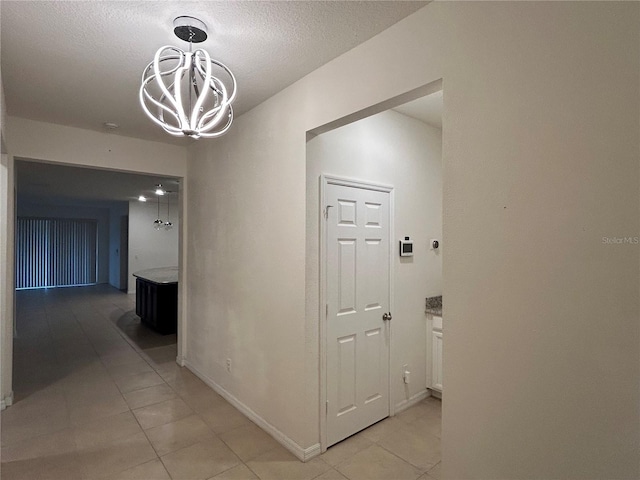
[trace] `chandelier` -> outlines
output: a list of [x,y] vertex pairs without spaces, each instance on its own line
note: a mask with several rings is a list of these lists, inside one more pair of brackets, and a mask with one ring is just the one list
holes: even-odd
[[[172,192],[163,188],[162,184],[156,184],[155,189],[155,194],[157,198],[157,217],[153,224],[155,230],[160,230],[163,228],[168,231],[173,228],[173,223],[169,220],[170,206],[170,201],[169,196]],[[160,217],[160,196],[167,196],[167,221],[163,221]],[[144,195],[140,195],[138,200],[142,202],[148,201]]]
[[233,110],[231,105],[236,95],[236,81],[232,72],[223,64],[215,60],[203,49],[192,50],[193,43],[201,43],[207,39],[206,25],[194,17],[181,16],[174,19],[174,32],[177,37],[189,43],[188,53],[174,46],[162,46],[156,53],[153,60],[143,71],[139,97],[142,108],[149,117],[171,135],[178,136],[188,136],[196,139],[202,137],[216,137],[225,133],[230,127],[233,120]]

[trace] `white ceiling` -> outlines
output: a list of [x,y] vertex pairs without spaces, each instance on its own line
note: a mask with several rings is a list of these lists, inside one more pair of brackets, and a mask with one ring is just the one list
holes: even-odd
[[394,108],[394,110],[416,119],[437,128],[442,129],[443,94],[442,90],[434,93]]
[[425,5],[425,1],[85,1],[21,1],[1,0],[1,16],[2,74],[9,115],[102,131],[104,121],[120,124],[117,134],[158,141],[185,144],[193,140],[172,138],[144,115],[138,103],[138,91],[142,72],[160,46],[171,44],[185,48],[186,44],[174,37],[172,24],[174,17],[190,14],[203,20],[209,28],[209,38],[201,45],[215,58],[230,67],[238,79],[238,96],[233,108],[237,117],[310,72],[382,31]]

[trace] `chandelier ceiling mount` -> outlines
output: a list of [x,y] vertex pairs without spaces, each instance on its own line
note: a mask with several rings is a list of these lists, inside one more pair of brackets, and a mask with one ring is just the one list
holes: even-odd
[[174,21],[174,34],[182,40],[192,43],[202,43],[208,38],[206,25],[197,18],[188,16],[179,16]]

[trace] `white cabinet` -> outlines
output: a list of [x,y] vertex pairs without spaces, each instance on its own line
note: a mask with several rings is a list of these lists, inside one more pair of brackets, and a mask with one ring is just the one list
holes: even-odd
[[431,388],[435,390],[442,391],[442,331],[432,331],[432,383]]
[[433,316],[433,325],[431,335],[432,365],[431,385],[431,389],[442,392],[443,388],[442,377],[442,350],[443,344],[442,321],[442,317]]

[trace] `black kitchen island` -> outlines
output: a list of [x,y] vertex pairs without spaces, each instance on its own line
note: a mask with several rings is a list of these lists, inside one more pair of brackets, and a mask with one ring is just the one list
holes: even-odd
[[144,270],[133,273],[136,278],[136,313],[145,325],[164,335],[172,334],[177,332],[178,274],[178,267],[164,267]]

